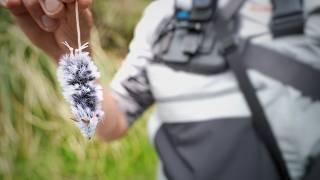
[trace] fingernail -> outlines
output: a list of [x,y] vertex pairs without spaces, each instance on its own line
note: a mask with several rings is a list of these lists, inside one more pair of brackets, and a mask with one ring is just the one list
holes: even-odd
[[59,10],[59,8],[61,4],[58,0],[45,0],[45,6],[48,11],[53,13]]
[[53,19],[45,15],[44,14],[41,18],[43,25],[48,28],[52,28],[52,27],[56,26],[56,21]]

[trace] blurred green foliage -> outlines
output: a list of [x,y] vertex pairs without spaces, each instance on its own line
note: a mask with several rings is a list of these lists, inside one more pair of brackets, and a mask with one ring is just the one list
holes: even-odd
[[[0,179],[6,180],[69,179],[145,180],[154,179],[155,173],[156,156],[146,137],[145,130],[145,115],[130,131],[124,139],[108,144],[100,142],[96,139],[89,141],[84,140],[70,119],[71,115],[68,107],[62,97],[55,77],[55,66],[46,55],[32,45],[18,28],[14,25],[10,16],[6,10],[0,9]],[[108,52],[114,49],[118,49],[122,52],[126,52],[128,43],[132,36],[133,28],[148,1],[128,0],[102,0],[93,2],[93,13],[96,24],[96,29],[93,33],[91,44],[95,50],[94,57],[102,74],[102,82],[107,85],[117,68],[118,60],[108,56]]]
[[103,48],[121,50],[119,51],[125,52],[130,41],[131,40],[135,25],[137,22],[137,17],[140,17],[142,12],[144,8],[151,0],[102,0],[98,1],[94,1],[93,6],[93,15],[96,25],[99,30],[99,34],[101,38],[101,43]]

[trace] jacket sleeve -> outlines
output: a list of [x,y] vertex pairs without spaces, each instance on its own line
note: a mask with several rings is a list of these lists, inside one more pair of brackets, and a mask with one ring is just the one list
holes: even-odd
[[126,119],[130,125],[132,124],[136,118],[140,116],[146,109],[154,103],[154,99],[151,91],[145,69],[152,60],[154,56],[152,52],[152,45],[156,36],[158,27],[167,15],[170,10],[169,6],[173,3],[168,3],[170,0],[159,0],[151,3],[146,9],[141,19],[137,25],[134,33],[134,37],[130,44],[129,52],[111,83],[111,90],[112,94],[119,106],[121,111],[125,114]]

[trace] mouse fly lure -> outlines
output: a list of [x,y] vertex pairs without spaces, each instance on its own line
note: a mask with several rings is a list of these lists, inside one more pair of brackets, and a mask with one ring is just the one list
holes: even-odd
[[100,76],[97,68],[91,59],[88,52],[83,51],[88,47],[88,43],[81,45],[80,32],[78,5],[78,1],[76,0],[75,4],[76,22],[77,30],[78,48],[76,49],[71,47],[66,41],[62,43],[69,49],[69,53],[65,54],[60,58],[58,67],[57,72],[58,80],[62,89],[64,98],[69,103],[73,115],[73,119],[76,125],[84,136],[89,139],[94,135],[95,130],[98,123],[103,117],[103,112],[101,108],[101,103],[103,99],[102,91],[102,87],[97,84],[97,81]]

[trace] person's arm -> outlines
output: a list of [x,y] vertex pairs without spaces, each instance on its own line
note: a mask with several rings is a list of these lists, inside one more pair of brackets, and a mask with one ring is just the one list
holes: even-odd
[[100,139],[104,141],[108,141],[115,140],[121,137],[127,132],[128,126],[127,120],[125,118],[124,114],[120,111],[119,107],[116,102],[109,89],[105,88],[103,93],[104,99],[102,106],[105,113],[104,119],[98,123],[96,130],[96,134]]
[[[101,122],[98,127],[96,132],[98,136],[105,140],[111,140],[124,134],[129,126],[133,124],[136,119],[151,105],[155,102],[149,82],[146,70],[148,65],[154,57],[152,50],[152,45],[157,36],[158,30],[161,23],[163,21],[173,13],[171,7],[174,4],[168,4],[168,2],[173,3],[173,2],[161,0],[159,1],[153,1],[145,10],[142,17],[135,28],[134,37],[130,44],[129,52],[126,58],[123,62],[122,65],[114,77],[110,86],[110,89],[105,90],[105,97],[104,108],[106,115],[106,119]],[[113,113],[108,115],[108,111]]]

